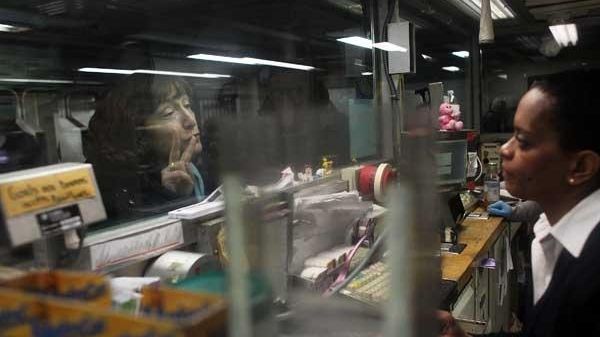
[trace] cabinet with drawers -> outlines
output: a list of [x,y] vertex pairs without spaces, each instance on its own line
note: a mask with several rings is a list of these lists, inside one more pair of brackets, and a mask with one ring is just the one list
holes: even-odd
[[471,278],[459,294],[451,309],[453,315],[467,332],[475,334],[494,332],[507,329],[510,316],[510,292],[509,271],[512,267],[510,251],[511,225],[503,222],[503,228],[488,249],[478,254],[470,270]]

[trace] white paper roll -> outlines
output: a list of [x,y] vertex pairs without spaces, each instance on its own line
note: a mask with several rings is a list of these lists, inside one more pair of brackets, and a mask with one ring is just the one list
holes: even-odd
[[218,261],[213,255],[198,253],[173,250],[166,253],[159,257],[151,266],[145,274],[146,277],[160,277],[162,282],[174,282],[200,273],[201,272],[218,268]]

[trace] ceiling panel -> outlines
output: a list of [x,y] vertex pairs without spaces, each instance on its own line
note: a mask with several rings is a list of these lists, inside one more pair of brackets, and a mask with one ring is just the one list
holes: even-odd
[[526,6],[531,7],[537,6],[541,6],[557,4],[581,1],[579,0],[526,0],[525,2]]
[[[548,0],[543,0],[548,2],[535,5],[536,6],[531,5],[530,12],[537,20],[562,19],[569,19],[600,14],[600,0],[572,1],[564,1],[560,2]],[[535,0],[542,2],[541,0]]]

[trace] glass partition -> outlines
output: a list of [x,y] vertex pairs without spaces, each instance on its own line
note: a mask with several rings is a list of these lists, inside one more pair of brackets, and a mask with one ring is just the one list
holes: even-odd
[[[301,2],[239,1],[164,2],[106,1],[62,1],[45,3],[33,1],[4,1],[2,8],[14,29],[0,34],[2,60],[0,84],[15,96],[22,115],[1,122],[7,128],[29,128],[36,132],[24,132],[44,155],[37,165],[74,161],[92,163],[109,219],[129,219],[165,213],[169,210],[200,201],[220,185],[219,150],[230,135],[222,132],[222,123],[235,121],[238,133],[256,135],[260,140],[260,172],[253,171],[250,162],[243,175],[249,184],[266,184],[278,181],[282,169],[289,166],[296,172],[309,167],[318,170],[325,156],[336,167],[347,165],[353,160],[378,157],[376,116],[377,110],[373,101],[372,49],[337,41],[347,37],[370,38],[370,17],[363,3],[332,1]],[[17,104],[3,108],[3,113],[16,115]]]

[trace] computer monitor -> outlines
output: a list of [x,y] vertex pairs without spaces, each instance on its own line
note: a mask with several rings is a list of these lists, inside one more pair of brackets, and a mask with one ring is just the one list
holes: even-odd
[[466,137],[466,132],[438,132],[438,138],[436,142],[436,166],[439,185],[462,185],[466,184],[467,164],[467,149],[468,143]]
[[462,223],[466,216],[466,212],[463,206],[459,191],[444,191],[439,193],[440,195],[440,211],[441,231],[448,227],[452,228],[456,228]]

